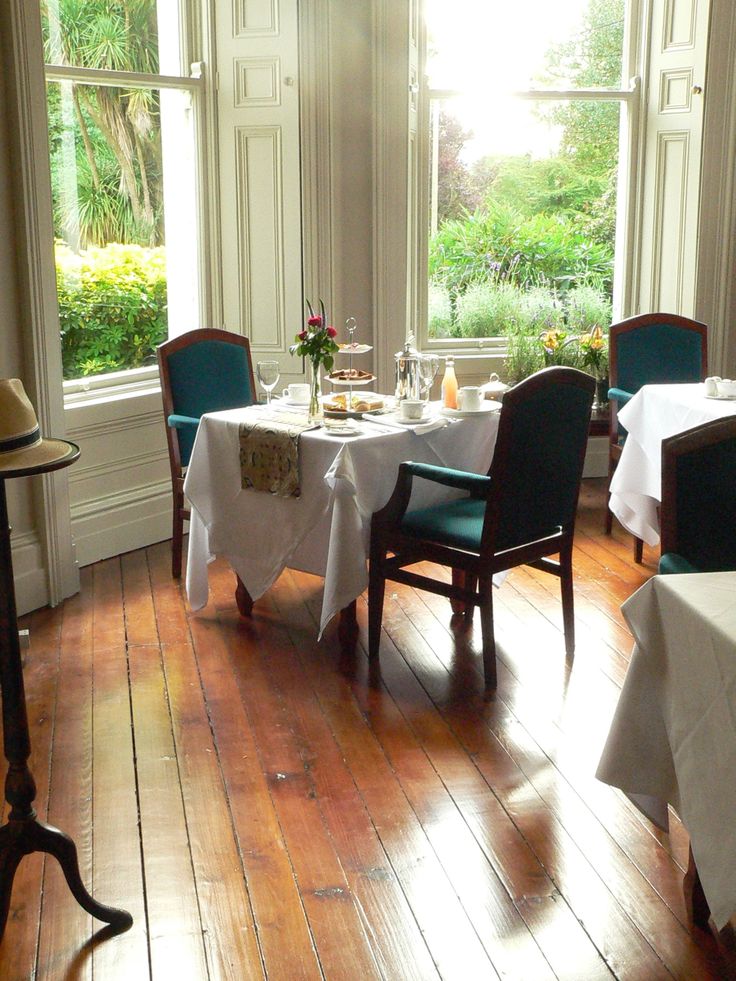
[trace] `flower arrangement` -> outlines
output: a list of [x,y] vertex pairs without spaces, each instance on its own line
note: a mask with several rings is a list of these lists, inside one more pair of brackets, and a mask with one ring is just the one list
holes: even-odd
[[319,314],[314,313],[311,303],[307,300],[308,317],[306,327],[296,335],[295,342],[289,349],[291,354],[308,358],[311,367],[309,418],[316,419],[319,415],[319,395],[320,391],[319,374],[321,366],[328,371],[332,369],[334,362],[334,355],[339,349],[335,339],[337,332],[333,326],[328,325],[323,301],[319,300]]
[[546,365],[555,364],[555,355],[562,347],[567,336],[566,332],[557,328],[551,328],[542,332],[539,339],[544,349],[545,359]]
[[603,378],[607,363],[607,340],[600,325],[595,325],[588,333],[581,335],[577,339],[581,354],[581,363],[584,367],[589,368],[597,379]]

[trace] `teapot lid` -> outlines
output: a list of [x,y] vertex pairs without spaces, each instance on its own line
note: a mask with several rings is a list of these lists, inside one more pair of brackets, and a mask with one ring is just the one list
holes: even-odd
[[481,392],[488,393],[502,394],[509,390],[510,386],[500,380],[499,375],[495,372],[491,374],[488,382],[481,386]]
[[410,334],[406,340],[403,349],[395,354],[395,359],[399,360],[408,357],[415,358],[419,358],[419,352],[412,346],[414,341],[414,335]]

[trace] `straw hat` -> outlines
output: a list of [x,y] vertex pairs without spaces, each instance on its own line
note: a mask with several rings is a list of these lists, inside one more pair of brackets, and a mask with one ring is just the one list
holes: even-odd
[[0,379],[0,479],[5,472],[47,467],[63,462],[65,458],[77,456],[78,448],[75,444],[59,439],[46,439],[41,436],[35,411],[26,394],[21,379]]

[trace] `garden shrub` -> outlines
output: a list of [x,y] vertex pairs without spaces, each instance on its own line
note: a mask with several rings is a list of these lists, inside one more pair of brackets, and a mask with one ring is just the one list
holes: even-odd
[[567,320],[571,330],[577,333],[589,333],[594,326],[601,326],[606,332],[612,321],[612,305],[608,297],[600,291],[588,286],[579,286],[569,290],[565,298],[567,313]]
[[128,369],[155,362],[155,349],[168,335],[165,249],[115,244],[75,253],[62,243],[56,243],[57,286],[62,342],[63,373],[65,379]]
[[523,294],[517,287],[507,283],[471,285],[458,299],[456,306],[456,323],[457,333],[462,337],[482,337],[506,335],[522,322]]
[[428,332],[430,337],[441,338],[451,336],[452,322],[452,310],[449,292],[444,286],[430,282],[428,297]]

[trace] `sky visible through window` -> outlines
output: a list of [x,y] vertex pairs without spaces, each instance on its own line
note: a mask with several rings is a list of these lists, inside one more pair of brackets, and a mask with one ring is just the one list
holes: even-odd
[[[577,36],[582,28],[582,18],[590,0],[516,0],[511,4],[479,0],[427,0],[426,11],[429,38],[428,51],[428,73],[430,88],[460,90],[464,95],[452,101],[452,113],[465,128],[473,131],[473,138],[467,142],[462,155],[467,163],[486,155],[529,154],[533,157],[544,157],[556,152],[559,135],[553,128],[540,125],[531,103],[509,97],[511,92],[541,87],[540,77],[545,70],[545,55],[551,47]],[[565,88],[570,80],[559,76],[552,87]]]

